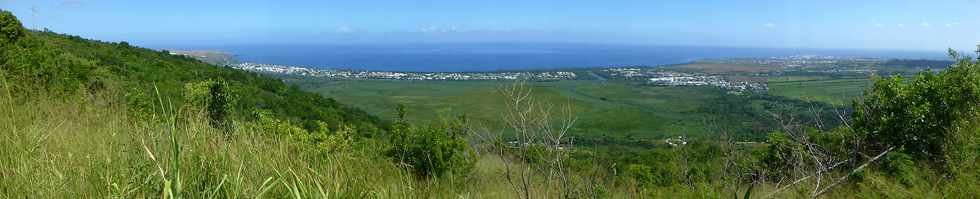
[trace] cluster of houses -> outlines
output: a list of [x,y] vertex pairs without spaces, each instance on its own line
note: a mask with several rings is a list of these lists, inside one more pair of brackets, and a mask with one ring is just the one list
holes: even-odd
[[750,91],[767,91],[768,87],[766,83],[750,81],[731,81],[719,76],[693,75],[681,75],[677,76],[673,76],[653,77],[648,79],[648,83],[663,86],[710,86],[719,87],[733,92],[736,94],[741,94],[741,92]]
[[611,78],[634,79],[641,79],[645,78],[654,77],[671,76],[680,73],[669,71],[664,71],[658,70],[654,68],[640,67],[623,67],[621,68],[611,68],[603,69],[602,72],[606,74]]
[[405,72],[383,71],[363,71],[343,70],[321,69],[314,69],[302,67],[244,62],[231,67],[239,69],[258,72],[305,76],[310,77],[341,80],[352,79],[379,79],[402,80],[516,80],[520,79],[529,80],[565,80],[576,79],[577,75],[573,72],[561,71],[519,72]]
[[719,87],[730,91],[737,95],[747,91],[768,91],[768,85],[762,82],[729,80],[721,76],[705,75],[700,75],[684,73],[670,72],[661,72],[648,77],[647,82],[654,85],[667,86],[708,86]]
[[283,65],[267,64],[263,64],[247,62],[243,62],[236,65],[231,65],[232,69],[233,68],[250,71],[266,73],[286,74],[290,75],[311,76],[315,76],[319,75],[324,74],[324,71],[318,70],[302,67],[289,66]]

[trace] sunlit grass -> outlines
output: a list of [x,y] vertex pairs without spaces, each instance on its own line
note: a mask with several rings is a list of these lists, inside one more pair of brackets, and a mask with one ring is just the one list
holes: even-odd
[[[203,117],[185,108],[171,108],[166,99],[160,99],[165,107],[147,121],[130,118],[125,108],[115,105],[98,105],[93,103],[52,99],[12,102],[7,99],[0,99],[3,115],[0,122],[0,198],[242,198],[442,198],[453,197],[476,198],[511,198],[514,193],[502,174],[503,162],[495,155],[481,155],[472,174],[428,179],[421,179],[398,167],[389,159],[379,154],[386,144],[373,139],[360,140],[348,151],[328,153],[312,150],[308,146],[284,136],[267,134],[247,123],[235,123],[236,128],[230,132],[211,128]],[[540,181],[536,190],[543,196],[557,196],[548,181]]]
[[138,197],[158,197],[225,198],[250,198],[266,195],[299,196],[409,196],[414,179],[384,159],[358,154],[370,152],[359,151],[331,154],[311,152],[285,138],[263,134],[247,127],[239,128],[227,133],[210,128],[204,120],[186,112],[169,111],[152,122],[130,120],[123,108],[53,100],[40,100],[9,106],[10,101],[5,99],[0,125],[4,128],[0,143],[0,195],[4,198],[18,198],[22,196],[31,196],[43,198]]

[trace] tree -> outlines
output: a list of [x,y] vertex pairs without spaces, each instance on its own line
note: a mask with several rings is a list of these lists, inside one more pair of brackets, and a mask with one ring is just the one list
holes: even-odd
[[917,160],[925,160],[935,166],[946,167],[949,163],[949,153],[957,150],[958,145],[955,134],[963,132],[959,127],[977,116],[980,109],[980,64],[951,50],[950,55],[957,63],[938,74],[926,71],[921,72],[913,79],[907,82],[900,77],[878,79],[867,93],[863,101],[856,103],[853,117],[856,131],[862,139],[864,152],[880,151],[886,148],[895,147],[902,153],[908,154]]
[[0,10],[0,47],[6,46],[7,44],[12,43],[20,38],[24,36],[26,31],[20,22],[10,11]]

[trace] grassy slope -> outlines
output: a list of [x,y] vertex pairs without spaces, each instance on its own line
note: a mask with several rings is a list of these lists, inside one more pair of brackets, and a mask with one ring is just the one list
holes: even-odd
[[[489,156],[482,159],[471,176],[465,179],[436,179],[429,181],[418,181],[411,173],[397,167],[394,163],[380,155],[379,143],[364,139],[347,152],[320,153],[286,136],[267,136],[260,129],[240,128],[229,134],[210,128],[205,119],[194,115],[166,113],[154,116],[177,119],[165,122],[148,122],[127,118],[127,108],[84,102],[79,103],[40,99],[15,106],[4,96],[0,101],[0,155],[0,198],[158,198],[165,194],[166,187],[182,186],[177,195],[190,198],[262,198],[266,197],[341,198],[422,198],[445,197],[460,195],[481,198],[504,198],[513,196],[500,173],[503,166],[499,160]],[[174,156],[175,146],[180,149],[180,156]]]
[[[437,179],[419,179],[381,155],[383,144],[371,139],[360,140],[349,150],[327,153],[317,152],[287,136],[270,136],[260,129],[240,128],[229,134],[210,128],[203,116],[189,114],[179,114],[169,111],[153,116],[159,118],[173,118],[168,121],[143,121],[127,117],[127,107],[107,106],[88,101],[70,102],[40,98],[27,103],[17,103],[0,96],[0,136],[0,198],[162,198],[170,187],[182,187],[174,195],[186,198],[515,198],[517,193],[504,176],[506,165],[500,158],[491,154],[481,155],[472,173],[467,176],[454,176]],[[572,176],[574,186],[585,186],[582,180],[599,178],[600,198],[674,197],[689,198],[716,198],[731,195],[722,183],[701,183],[691,186],[677,184],[666,187],[643,187],[631,181],[619,181],[617,176],[582,176]],[[545,172],[531,173],[536,180],[530,185],[537,198],[558,198],[557,183]],[[792,191],[777,197],[802,198]]]
[[[10,53],[30,53],[9,55],[13,58],[4,64],[0,71],[6,71],[8,78],[16,84],[18,79],[26,80],[42,78],[75,78],[77,77],[32,77],[27,75],[33,73],[51,73],[61,67],[77,70],[75,75],[79,76],[84,84],[92,85],[96,82],[106,86],[113,93],[123,96],[130,101],[152,101],[156,88],[164,96],[176,104],[181,104],[185,84],[211,79],[220,79],[230,82],[234,97],[239,101],[239,108],[246,116],[253,108],[265,109],[308,127],[312,127],[315,121],[325,121],[336,127],[338,123],[350,123],[371,129],[379,123],[378,119],[366,113],[312,93],[301,91],[295,87],[285,84],[278,79],[234,69],[214,66],[188,57],[172,55],[163,52],[115,43],[108,43],[48,32],[36,32],[32,31],[15,46],[10,49]],[[68,62],[57,62],[62,57],[68,57],[78,61]],[[44,82],[41,86],[53,87],[60,82]]]

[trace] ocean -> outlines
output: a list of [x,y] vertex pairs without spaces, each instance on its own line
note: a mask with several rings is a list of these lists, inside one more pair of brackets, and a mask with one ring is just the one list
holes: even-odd
[[250,62],[299,66],[327,69],[343,69],[395,71],[441,72],[530,70],[565,68],[614,67],[621,66],[655,66],[688,62],[696,59],[709,58],[781,57],[797,55],[815,55],[845,57],[900,58],[909,59],[942,59],[946,54],[942,52],[866,50],[798,49],[782,48],[748,48],[724,47],[666,46],[612,45],[588,44],[481,43],[477,44],[329,44],[307,45],[246,45],[222,46],[180,47],[186,49],[198,49],[219,50],[235,54],[239,60]]

